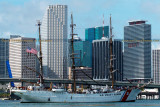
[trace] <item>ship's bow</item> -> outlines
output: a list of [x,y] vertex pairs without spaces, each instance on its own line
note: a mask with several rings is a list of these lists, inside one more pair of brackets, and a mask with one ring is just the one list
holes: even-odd
[[[136,99],[136,98],[141,91],[140,89],[130,89],[132,90],[127,90],[125,94],[125,95],[129,95],[128,96],[125,101],[129,102],[137,100]],[[125,97],[125,96],[124,95],[124,97]]]

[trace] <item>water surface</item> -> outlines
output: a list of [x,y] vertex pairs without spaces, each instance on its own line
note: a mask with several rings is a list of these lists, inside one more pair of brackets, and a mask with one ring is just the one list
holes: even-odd
[[20,103],[20,101],[4,100],[6,101],[0,100],[0,107],[147,107],[145,106],[150,107],[160,107],[160,100],[137,100],[134,102],[124,102],[108,103]]

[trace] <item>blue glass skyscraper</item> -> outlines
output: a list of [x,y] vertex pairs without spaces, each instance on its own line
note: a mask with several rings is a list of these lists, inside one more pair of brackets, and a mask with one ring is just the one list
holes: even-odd
[[[89,41],[92,45],[92,42],[94,40],[100,40],[103,36],[103,26],[99,26],[101,27],[97,27],[89,28],[85,29],[85,41]],[[104,37],[107,37],[108,39],[109,35],[109,26],[104,26]],[[91,46],[89,50],[91,50],[90,55],[89,55],[91,59],[90,58],[91,61],[87,62],[91,64],[88,64],[92,66],[92,46]]]
[[92,53],[90,52],[92,52],[91,48],[92,50],[91,46],[92,48],[92,43],[88,41],[75,41],[74,44],[74,53],[76,54],[75,57],[75,65],[76,67],[80,66],[87,67],[92,67]]
[[90,41],[91,43],[94,39],[95,41],[95,28],[87,28],[89,29],[85,29],[85,41]]
[[[92,42],[94,40],[98,40],[102,38],[103,34],[103,26],[99,27],[97,27],[89,28],[85,29],[85,41],[89,41]],[[107,37],[108,39],[109,35],[109,26],[104,26],[104,37]]]
[[145,21],[141,21],[141,20],[139,21],[133,21],[129,22],[129,26],[125,26],[124,29],[124,52],[123,63],[124,75],[124,79],[127,78],[131,80],[137,81],[141,81],[142,79],[142,82],[146,80],[149,81],[146,79],[151,79],[151,26],[150,24],[146,24]]
[[0,39],[0,78],[8,78],[8,73],[7,68],[6,61],[9,60],[9,39]]

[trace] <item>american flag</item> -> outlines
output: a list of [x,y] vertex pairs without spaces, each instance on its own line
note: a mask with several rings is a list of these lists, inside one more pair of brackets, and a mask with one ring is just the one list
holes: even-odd
[[32,48],[28,47],[26,50],[26,52],[30,53],[37,54],[37,50],[36,50]]
[[57,87],[54,83],[53,86],[54,88],[58,88]]

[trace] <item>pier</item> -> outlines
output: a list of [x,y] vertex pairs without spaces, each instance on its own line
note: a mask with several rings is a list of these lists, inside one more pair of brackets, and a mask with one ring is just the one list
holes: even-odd
[[137,99],[150,99],[148,100],[154,99],[158,99],[159,98],[160,100],[159,93],[160,92],[143,92],[139,93],[139,95],[137,97]]

